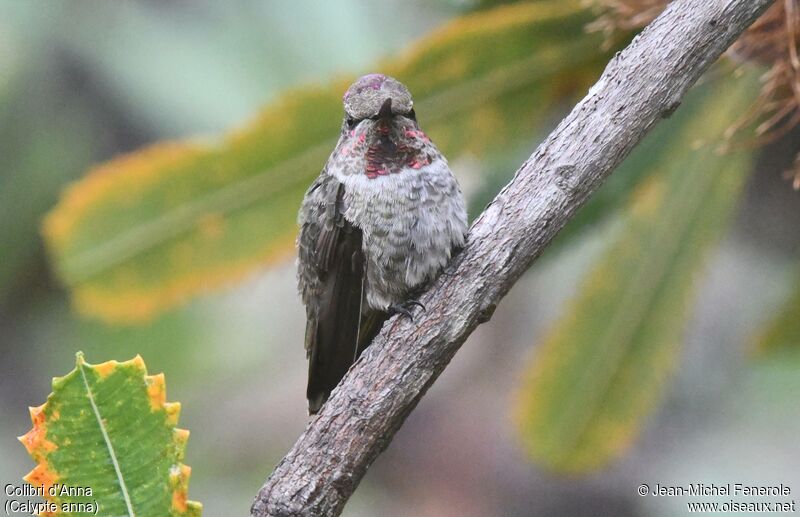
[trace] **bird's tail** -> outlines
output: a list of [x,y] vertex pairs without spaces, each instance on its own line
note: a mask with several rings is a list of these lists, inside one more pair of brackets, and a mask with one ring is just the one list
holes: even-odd
[[332,329],[327,329],[331,339],[327,339],[318,332],[327,330],[317,326],[317,335],[312,338],[316,341],[315,346],[310,348],[308,385],[307,389],[308,409],[310,415],[316,414],[327,400],[331,392],[339,383],[350,367],[375,337],[388,317],[386,312],[370,310],[362,316],[358,333],[352,332],[339,325]]

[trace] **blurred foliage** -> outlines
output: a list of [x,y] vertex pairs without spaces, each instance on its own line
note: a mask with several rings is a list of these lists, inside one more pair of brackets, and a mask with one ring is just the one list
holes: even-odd
[[[270,107],[250,126],[227,137],[221,144],[163,143],[101,165],[65,192],[61,201],[46,219],[44,232],[58,275],[72,290],[74,303],[81,312],[117,322],[140,322],[190,297],[239,279],[259,267],[289,255],[296,230],[294,219],[303,191],[320,170],[335,142],[341,117],[340,95],[350,81],[341,81],[328,87],[300,89],[287,94]],[[421,122],[450,159],[466,152],[480,155],[493,148],[509,146],[531,134],[545,109],[586,86],[607,58],[598,49],[599,37],[582,31],[590,17],[577,0],[561,1],[550,0],[495,8],[459,18],[422,39],[405,54],[378,69],[403,80],[414,93]]]
[[[19,275],[30,274],[30,264],[39,248],[39,243],[31,237],[36,236],[42,213],[52,205],[64,181],[62,174],[76,176],[83,165],[88,160],[97,141],[99,132],[85,109],[85,100],[77,96],[64,103],[58,101],[52,81],[58,74],[57,68],[48,74],[26,69],[20,71],[19,75],[11,74],[5,90],[0,92],[0,154],[3,158],[3,173],[0,177],[0,235],[5,245],[0,246],[0,301],[7,296],[20,280]],[[22,103],[10,102],[10,98],[22,98]]]
[[[655,126],[649,135],[642,141],[605,182],[602,188],[597,191],[566,225],[544,252],[543,258],[558,257],[564,246],[586,231],[599,226],[610,217],[619,213],[620,203],[627,198],[637,185],[652,172],[653,164],[671,160],[675,152],[675,140],[681,137],[680,127],[691,122],[697,115],[697,110],[703,109],[704,95],[692,93],[684,99],[682,108],[672,115],[669,120]],[[499,155],[491,155],[487,161],[488,165],[483,186],[470,200],[470,213],[476,215],[480,213],[502,187],[508,183],[519,166],[530,154],[530,146],[526,145]]]
[[800,288],[796,287],[794,293],[776,317],[766,325],[762,335],[758,340],[756,352],[760,355],[771,355],[789,352],[796,353],[800,352]]
[[519,426],[526,446],[532,457],[552,469],[578,473],[602,466],[622,453],[637,434],[645,418],[654,410],[668,376],[676,364],[697,276],[710,248],[723,234],[751,166],[748,152],[724,153],[718,149],[723,134],[732,122],[730,106],[744,105],[757,91],[757,82],[749,76],[743,80],[724,82],[718,80],[693,94],[697,116],[687,124],[670,124],[674,135],[665,142],[664,160],[650,162],[651,177],[637,188],[624,215],[626,229],[592,269],[564,316],[555,324],[534,355],[517,407]]
[[[85,172],[91,163],[143,146],[146,142],[179,136],[219,132],[240,123],[286,87],[351,70],[358,70],[465,9],[449,0],[406,6],[399,0],[387,0],[377,5],[363,0],[338,0],[332,3],[299,0],[289,3],[245,2],[235,6],[208,0],[187,3],[135,1],[121,3],[89,0],[75,4],[0,0],[0,154],[4,160],[0,179],[0,242],[12,244],[0,246],[0,310],[19,311],[53,287],[40,237],[41,217],[57,202],[59,190]],[[340,26],[350,23],[359,25],[359,31],[341,31]],[[391,15],[392,25],[373,23]]]
[[[181,404],[166,402],[166,389],[163,374],[148,375],[141,356],[121,363],[114,361],[93,365],[86,363],[82,353],[77,353],[76,369],[63,377],[53,379],[53,391],[44,405],[31,409],[33,428],[19,439],[38,464],[25,478],[28,483],[44,489],[45,499],[63,509],[65,504],[97,504],[95,513],[104,515],[135,515],[159,517],[164,516],[201,515],[201,504],[186,499],[191,468],[181,463],[190,432],[176,428]],[[71,488],[90,487],[92,493],[60,492],[61,486]],[[54,513],[80,514],[86,511],[62,511]]]

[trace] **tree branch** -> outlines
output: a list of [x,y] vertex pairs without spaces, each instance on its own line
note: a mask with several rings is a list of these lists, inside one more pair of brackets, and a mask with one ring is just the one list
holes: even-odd
[[473,330],[491,317],[496,305],[578,209],[656,123],[677,109],[686,91],[723,52],[774,0],[676,0],[623,51],[611,61],[598,82],[530,157],[472,226],[466,247],[420,300],[428,310],[413,322],[396,317],[389,321],[345,378],[262,487],[253,504],[251,516],[337,516],[373,461],[388,444],[414,407]]

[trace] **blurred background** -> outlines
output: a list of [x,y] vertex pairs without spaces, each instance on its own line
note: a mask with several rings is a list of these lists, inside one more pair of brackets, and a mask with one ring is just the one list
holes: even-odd
[[[142,355],[151,372],[165,372],[169,399],[183,403],[180,426],[192,431],[185,462],[192,467],[190,498],[203,502],[205,515],[245,515],[258,488],[306,425],[304,314],[295,286],[291,241],[299,197],[324,163],[341,120],[336,98],[351,79],[374,70],[396,74],[417,96],[419,123],[446,152],[476,215],[598,76],[609,57],[636,28],[614,20],[615,13],[573,2],[542,1],[501,6],[471,1],[191,1],[58,2],[0,0],[0,459],[0,481],[17,484],[34,464],[15,438],[30,429],[27,407],[45,402],[52,377],[71,371],[78,349],[93,363]],[[586,515],[655,516],[683,514],[686,498],[638,497],[637,485],[708,483],[785,484],[800,492],[800,404],[797,256],[800,249],[800,199],[785,176],[798,152],[800,133],[790,128],[762,146],[743,136],[724,153],[705,152],[720,134],[741,122],[760,92],[758,78],[771,64],[741,60],[717,66],[673,117],[658,128],[503,301],[492,319],[473,335],[370,470],[343,515],[468,516]],[[219,258],[183,242],[198,257],[133,283],[145,299],[178,270],[197,272],[190,288],[156,302],[121,302],[127,276],[102,277],[117,267],[150,268],[133,253],[82,270],[81,253],[143,217],[134,192],[130,207],[111,195],[96,202],[96,212],[68,208],[63,191],[95,165],[159,141],[185,140],[209,148],[224,177],[272,168],[271,157],[317,148],[297,171],[284,167],[299,185],[264,203],[263,225],[232,218],[220,231],[241,230],[238,239],[258,244]],[[193,184],[157,182],[173,170],[144,160],[142,197],[174,187],[175,196],[145,208],[161,213],[196,194]],[[53,219],[70,220],[73,239],[42,231],[44,216],[55,209]],[[549,440],[577,422],[585,426],[572,447]],[[183,180],[205,173],[203,157],[176,165]],[[653,233],[661,268],[645,247],[626,244]],[[601,368],[603,398],[583,395],[592,391],[595,368]],[[721,179],[704,192],[692,182],[706,174]],[[593,288],[597,276],[632,280]],[[236,263],[237,273],[216,275],[217,268]],[[302,111],[315,102],[331,109]],[[629,305],[648,308],[631,317]],[[607,333],[614,324],[634,330]],[[114,176],[114,161],[101,174]],[[260,150],[247,155],[238,145]]]

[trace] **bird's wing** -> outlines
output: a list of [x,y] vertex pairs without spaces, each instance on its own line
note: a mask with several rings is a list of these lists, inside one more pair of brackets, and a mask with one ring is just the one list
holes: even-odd
[[365,262],[362,244],[362,231],[344,218],[344,185],[325,173],[309,190],[301,212],[302,227],[299,242],[299,257],[300,285],[307,308],[307,323],[305,344],[309,361],[309,374],[307,392],[310,414],[316,413],[366,345],[370,342],[385,319],[362,306],[365,271]]

